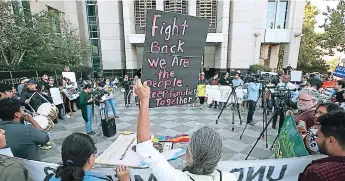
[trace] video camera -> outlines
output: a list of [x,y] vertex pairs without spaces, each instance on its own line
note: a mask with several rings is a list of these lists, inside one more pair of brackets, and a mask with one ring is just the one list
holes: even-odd
[[253,73],[246,75],[246,82],[250,82],[263,83],[270,83],[270,82],[274,84],[277,84],[279,81],[279,77],[276,75],[272,75],[268,73]]

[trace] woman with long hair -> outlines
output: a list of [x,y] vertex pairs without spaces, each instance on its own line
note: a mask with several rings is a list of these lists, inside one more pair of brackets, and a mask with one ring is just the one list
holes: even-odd
[[191,138],[189,144],[186,155],[187,166],[184,171],[178,170],[171,166],[164,156],[156,150],[153,146],[151,139],[149,109],[150,87],[149,88],[145,82],[143,86],[139,78],[135,86],[137,94],[140,100],[141,105],[138,117],[137,130],[137,139],[138,143],[136,146],[136,150],[138,154],[149,166],[156,179],[160,181],[232,181],[236,181],[237,179],[232,173],[226,172],[222,172],[216,169],[216,167],[221,158],[222,148],[223,145],[221,136],[215,131],[208,127],[201,128],[194,133]]
[[[97,152],[97,149],[91,137],[85,134],[81,133],[73,133],[66,138],[63,142],[61,150],[62,160],[63,165],[58,167],[56,173],[49,181],[111,181],[111,179],[104,175],[97,174],[89,171],[93,167],[95,160],[95,156]],[[116,168],[117,173],[120,181],[130,181],[128,167],[121,166]]]

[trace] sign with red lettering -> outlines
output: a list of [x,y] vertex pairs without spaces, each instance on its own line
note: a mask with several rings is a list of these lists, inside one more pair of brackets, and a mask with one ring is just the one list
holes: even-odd
[[209,24],[208,20],[190,16],[174,13],[165,12],[156,10],[148,10],[146,24],[146,30],[143,61],[142,68],[142,79],[146,81],[151,88],[150,103],[150,107],[156,107],[189,104],[194,103],[198,79],[198,74],[200,70],[202,57],[204,50]]

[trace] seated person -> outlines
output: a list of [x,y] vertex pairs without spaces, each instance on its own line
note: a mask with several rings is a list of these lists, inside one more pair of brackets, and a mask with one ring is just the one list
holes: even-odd
[[[310,154],[319,154],[319,150],[316,141],[317,136],[316,132],[319,127],[320,123],[316,120],[315,125],[313,126],[308,130],[305,129],[305,128],[298,126],[297,127],[297,131],[304,137],[304,141],[307,149]],[[316,119],[320,118],[319,117],[327,113],[332,112],[342,111],[342,110],[337,104],[333,103],[322,103],[320,104],[319,104],[315,111],[315,119]]]
[[[62,165],[57,168],[56,174],[51,177],[49,181],[111,181],[111,179],[104,175],[97,174],[89,171],[93,166],[95,161],[95,157],[97,153],[97,149],[91,137],[85,134],[81,133],[74,133],[70,135],[63,141],[61,149],[62,161]],[[116,168],[117,174],[120,181],[130,181],[129,171],[128,167],[121,166]]]
[[176,169],[169,164],[165,157],[154,148],[151,139],[149,109],[150,88],[146,85],[146,81],[143,86],[140,79],[136,82],[135,89],[136,91],[141,103],[141,107],[139,111],[137,129],[137,139],[138,143],[136,146],[136,151],[141,158],[147,162],[154,176],[160,181],[201,181],[199,180],[208,181],[218,181],[222,180],[231,181],[237,181],[237,178],[232,173],[216,170],[216,167],[221,157],[223,143],[222,139],[218,133],[210,128],[204,127],[198,130],[192,135],[186,155],[187,166],[183,171]]
[[318,128],[316,141],[319,149],[320,153],[327,155],[328,157],[317,160],[312,161],[299,176],[299,181],[340,181],[344,180],[345,176],[345,126],[345,112],[330,112],[323,115],[317,120],[320,122],[320,127]]
[[[23,109],[17,100],[13,98],[9,99],[0,100],[0,117],[3,121],[0,121],[0,129],[4,129],[6,132],[7,142],[7,146],[11,148],[14,156],[17,157],[26,159],[39,161],[40,157],[38,145],[45,145],[49,141],[49,137],[47,133],[41,129],[41,128],[31,115],[24,113]],[[26,120],[33,125],[23,125],[24,120]]]
[[[0,157],[0,180],[3,181],[26,181],[27,179],[28,172],[25,167],[13,161],[12,162],[12,158],[1,158],[1,155]],[[6,147],[6,134],[5,130],[1,129],[0,130],[0,150]]]
[[27,90],[23,90],[22,94],[19,101],[24,106],[29,110],[32,111],[30,107],[30,110],[28,104],[35,110],[33,111],[37,111],[38,107],[42,104],[47,102],[47,101],[51,103],[53,102],[50,96],[46,96],[46,95],[40,93],[39,90],[36,89],[36,82],[32,80],[29,80],[27,84]]

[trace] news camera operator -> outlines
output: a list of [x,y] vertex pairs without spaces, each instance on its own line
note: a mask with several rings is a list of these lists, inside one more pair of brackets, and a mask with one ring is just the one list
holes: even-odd
[[248,83],[249,81],[248,88],[248,104],[249,108],[247,118],[247,124],[254,125],[253,121],[253,117],[255,110],[256,104],[259,97],[259,92],[260,86],[261,84],[256,82],[255,78],[253,77],[248,77]]

